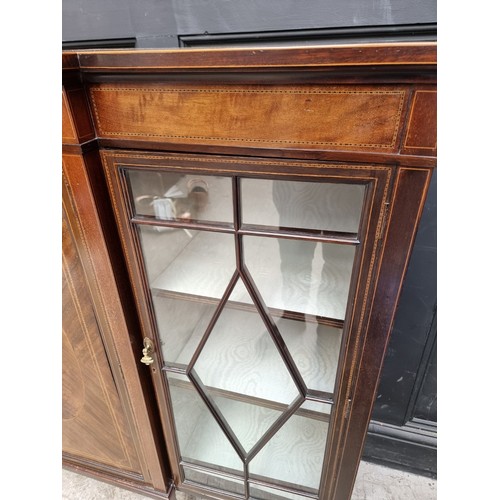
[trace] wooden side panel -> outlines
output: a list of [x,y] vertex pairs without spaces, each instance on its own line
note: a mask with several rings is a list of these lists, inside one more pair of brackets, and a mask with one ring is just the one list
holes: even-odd
[[408,127],[403,147],[403,152],[410,154],[420,154],[435,155],[437,147],[437,92],[434,90],[417,90],[414,94],[412,102]]
[[95,137],[92,119],[89,112],[85,91],[81,87],[75,88],[64,87],[63,92],[62,123],[63,132],[62,137],[63,144],[71,144],[85,142]]
[[78,139],[69,110],[69,106],[64,90],[62,92],[62,144],[74,144],[78,142]]
[[144,140],[181,144],[312,149],[329,149],[395,152],[398,147],[398,140],[402,125],[407,92],[404,87],[382,87],[372,88],[353,85],[336,86],[238,85],[229,86],[159,83],[154,85],[98,84],[90,87],[90,96],[98,136],[103,138]]
[[339,456],[336,469],[337,483],[334,490],[333,500],[343,500],[350,497],[354,483],[355,477],[353,473],[358,467],[368,426],[385,353],[401,288],[415,236],[417,226],[422,212],[426,194],[432,173],[423,169],[401,168],[398,172],[390,209],[381,263],[368,325],[368,334],[364,342],[361,360],[352,398],[352,404],[345,434],[343,438],[344,447]]
[[99,331],[99,327],[93,310],[91,297],[65,215],[62,222],[63,236],[63,316],[62,320],[63,332],[63,393],[62,416],[63,420],[62,437],[63,452],[120,469],[134,472],[141,476],[141,468],[113,379]]

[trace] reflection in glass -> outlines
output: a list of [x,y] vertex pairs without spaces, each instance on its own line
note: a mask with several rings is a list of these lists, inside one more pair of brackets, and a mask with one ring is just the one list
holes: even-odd
[[285,228],[290,228],[358,233],[365,190],[365,185],[350,184],[292,181],[253,179],[241,179],[243,224],[264,225]]
[[284,311],[298,312],[304,315],[320,316],[344,320],[355,251],[355,246],[277,238],[243,236],[243,247],[245,262],[264,300],[268,307]]
[[188,175],[183,175],[171,172],[160,172],[127,170],[128,178],[133,201],[135,214],[154,217],[163,220],[217,222],[232,223],[232,188],[231,179],[227,177]]
[[167,374],[174,415],[176,433],[182,459],[194,463],[212,464],[235,471],[243,472],[243,464],[225,435],[187,377],[172,373]]
[[319,418],[312,418],[298,413],[293,415],[271,439],[249,464],[250,477],[257,479],[261,478],[271,482],[277,481],[299,489],[310,488],[317,492],[319,487],[328,428],[328,422],[323,418],[323,414],[331,410],[330,405],[322,404],[324,407],[319,414]]

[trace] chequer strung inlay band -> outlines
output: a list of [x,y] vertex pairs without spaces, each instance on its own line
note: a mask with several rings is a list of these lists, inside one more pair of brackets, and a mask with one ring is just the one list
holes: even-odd
[[[98,130],[100,136],[158,138],[174,140],[207,141],[211,143],[272,144],[307,146],[353,147],[390,149],[395,147],[401,123],[406,91],[402,89],[388,90],[356,90],[281,88],[277,89],[247,88],[147,87],[99,86],[90,87],[90,96]],[[322,138],[313,140],[319,134]],[[353,115],[352,109],[358,110]]]

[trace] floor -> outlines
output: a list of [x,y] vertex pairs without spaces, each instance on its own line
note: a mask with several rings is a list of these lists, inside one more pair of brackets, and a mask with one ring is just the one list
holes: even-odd
[[[435,500],[437,496],[436,489],[437,481],[429,478],[400,471],[365,462],[361,462],[355,487],[351,500]],[[148,498],[75,473],[63,470],[62,475],[62,500],[144,500]],[[195,500],[193,497],[177,493],[178,500]]]

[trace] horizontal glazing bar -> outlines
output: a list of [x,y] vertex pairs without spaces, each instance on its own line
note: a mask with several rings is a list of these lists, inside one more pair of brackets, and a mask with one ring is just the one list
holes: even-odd
[[[255,405],[256,406],[273,409],[279,411],[285,411],[288,407],[288,405],[270,400],[226,390],[210,386],[204,386],[209,393],[213,396],[218,396]],[[177,367],[165,366],[162,371],[173,373],[184,374],[187,368],[187,366],[183,369],[178,369]],[[180,380],[178,380],[174,383],[179,386],[191,390],[195,390],[192,386]],[[171,379],[170,383],[172,383]]]
[[231,493],[226,490],[216,489],[218,488],[210,487],[205,485],[201,486],[200,484],[190,480],[184,480],[183,485],[194,487],[204,492],[209,492],[216,495],[216,499],[221,493],[225,496],[222,498],[233,498],[237,500],[242,500],[248,497],[245,496]]
[[310,498],[317,499],[319,495],[311,488],[304,487],[304,489],[296,489],[289,483],[277,480],[273,480],[273,483],[257,477],[259,476],[252,475],[248,481],[250,485],[261,486],[277,490]]
[[186,371],[187,369],[187,365],[182,365],[174,363],[169,363],[162,367],[162,371],[166,371],[172,373],[176,373],[180,374],[187,375]]
[[183,484],[190,484],[194,483],[201,488],[211,488],[230,495],[238,495],[240,499],[249,496],[245,495],[247,487],[244,478],[232,475],[222,474],[208,468],[202,467],[181,465],[184,476]]
[[360,242],[356,233],[339,232],[331,231],[323,231],[311,229],[299,229],[287,227],[281,227],[267,226],[243,224],[237,234],[247,235],[251,235],[269,237],[274,237],[333,243],[351,245],[358,245]]
[[154,296],[163,297],[167,298],[180,299],[184,301],[189,301],[197,303],[214,304],[220,304],[220,298],[209,297],[192,293],[189,293],[159,288],[152,288],[152,293]]
[[182,484],[189,487],[193,488],[197,488],[197,492],[201,491],[204,493],[212,493],[208,496],[214,498],[220,498],[221,493],[224,496],[221,498],[233,498],[236,500],[243,500],[247,498],[247,497],[243,495],[239,495],[236,493],[231,493],[230,491],[224,490],[217,488],[211,487],[213,486],[202,485],[196,482],[186,478]]
[[239,475],[225,471],[223,468],[215,466],[209,467],[203,465],[197,464],[183,460],[181,460],[180,465],[187,468],[201,472],[210,473],[236,480],[240,481],[244,480],[243,475]]
[[359,245],[360,241],[356,233],[350,233],[332,232],[312,230],[297,230],[293,228],[279,228],[267,226],[262,226],[244,225],[236,232],[232,225],[223,223],[211,222],[165,220],[152,217],[136,215],[130,219],[133,224],[175,228],[175,229],[198,230],[220,232],[232,234],[237,233],[243,235],[248,235],[268,237],[277,237],[285,239],[292,239],[340,244],[347,245]]
[[234,234],[234,229],[231,224],[211,222],[203,222],[195,221],[191,222],[187,221],[181,221],[167,220],[144,216],[135,216],[130,219],[133,224],[154,226],[175,228],[189,230],[189,229],[198,230],[220,232]]
[[[229,399],[243,402],[255,405],[260,407],[267,408],[283,412],[287,410],[288,406],[282,403],[246,395],[210,386],[206,386],[207,392],[214,396],[218,396]],[[333,401],[333,394],[320,391],[308,390],[305,402],[307,401],[330,404],[334,408]],[[297,415],[315,419],[325,420],[330,414],[320,414],[319,412],[302,408],[298,408],[294,413]],[[170,363],[162,368],[162,371],[177,374],[186,375],[187,365],[178,365]],[[195,390],[192,385],[181,380],[170,379],[169,383],[193,391]]]
[[306,399],[309,400],[323,403],[332,404],[333,406],[333,394],[328,392],[321,391],[309,389],[307,392]]
[[[281,318],[306,322],[311,322],[315,324],[322,324],[336,328],[343,329],[344,325],[344,320],[319,316],[310,317],[309,315],[305,315],[299,311],[291,311],[267,307],[271,316]],[[188,301],[192,301],[197,303],[218,304],[221,300],[214,298],[168,290],[154,288],[152,291],[153,295],[163,297],[176,298]],[[253,311],[253,305],[242,302],[228,301],[225,306],[231,309],[246,310]]]

